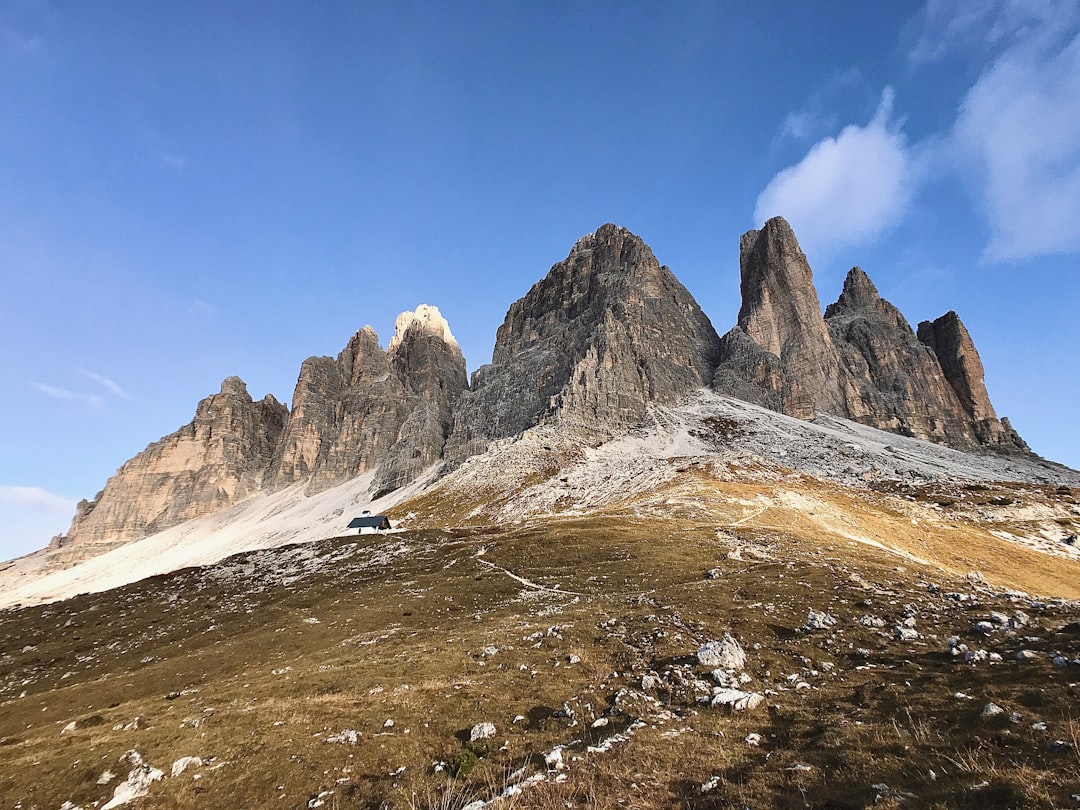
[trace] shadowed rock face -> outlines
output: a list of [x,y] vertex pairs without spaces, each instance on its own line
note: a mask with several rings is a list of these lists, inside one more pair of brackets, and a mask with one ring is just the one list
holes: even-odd
[[748,231],[740,240],[741,305],[737,326],[724,336],[714,387],[721,391],[799,418],[810,418],[817,412],[842,413],[846,411],[845,382],[839,358],[823,319],[811,269],[788,223],[779,217],[769,220],[761,231]]
[[954,313],[920,325],[918,337],[898,310],[882,298],[867,275],[857,266],[848,273],[841,297],[822,314],[809,266],[788,223],[775,217],[760,231],[749,231],[741,240],[741,288],[743,299],[737,326],[721,339],[721,360],[712,383],[715,390],[800,418],[811,418],[817,413],[834,414],[897,433],[965,449],[1028,450],[1006,421],[998,421],[986,393],[981,363],[967,332]]
[[586,429],[600,439],[641,420],[649,402],[671,403],[688,391],[708,385],[718,357],[718,337],[697,303],[666,267],[660,265],[644,241],[625,229],[609,224],[579,240],[565,260],[553,266],[547,276],[511,306],[498,333],[491,363],[474,373],[472,389],[463,399],[448,452],[459,458],[481,451],[489,440],[513,436],[534,425],[554,419]]
[[918,339],[933,351],[940,364],[946,379],[954,391],[964,412],[970,420],[976,435],[982,444],[1031,452],[1026,444],[1013,429],[1007,419],[998,420],[985,386],[983,365],[969,333],[957,314],[951,311],[935,320],[920,322],[918,329]]
[[286,420],[287,408],[270,395],[255,403],[240,378],[231,376],[224,381],[219,393],[201,400],[192,422],[154,443],[123,465],[93,501],[82,501],[64,543],[121,542],[140,538],[184,521],[231,505],[259,490]]
[[405,313],[397,319],[396,332],[387,351],[383,351],[373,330],[368,326],[356,333],[335,361],[328,357],[314,357],[304,361],[294,394],[292,411],[273,463],[270,480],[275,488],[306,481],[308,493],[320,491],[378,467],[375,490],[382,493],[403,485],[440,458],[452,421],[451,410],[467,386],[465,362],[448,326],[435,307],[420,306],[416,313]]

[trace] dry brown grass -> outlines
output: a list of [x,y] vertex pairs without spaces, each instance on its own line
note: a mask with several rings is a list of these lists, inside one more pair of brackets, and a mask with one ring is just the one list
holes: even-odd
[[[0,805],[51,808],[70,800],[87,808],[113,792],[96,780],[131,748],[165,771],[181,755],[201,756],[204,768],[156,784],[142,807],[304,807],[325,792],[326,808],[455,808],[498,793],[521,772],[546,772],[543,754],[566,745],[566,781],[547,780],[503,804],[508,807],[1066,807],[1080,779],[1075,673],[1049,664],[1050,653],[1080,655],[1080,634],[1057,633],[1080,613],[1071,603],[1022,604],[1034,621],[1023,632],[973,639],[969,626],[991,609],[1010,613],[1020,605],[954,576],[977,568],[990,580],[1037,593],[1074,594],[1075,563],[1043,559],[894,492],[865,495],[801,480],[741,483],[694,471],[651,497],[614,505],[596,515],[555,517],[515,527],[421,530],[365,543],[409,542],[410,553],[370,566],[328,565],[294,583],[259,586],[193,570],[54,605],[0,613]],[[633,714],[614,705],[620,690],[639,688],[641,675],[687,662],[702,641],[731,631],[749,648],[751,689],[772,690],[765,708],[739,715],[705,707],[676,692],[657,694],[666,711],[604,754],[590,753],[582,733],[600,715],[621,727]],[[467,777],[452,779],[432,766],[462,752],[472,724],[494,722],[498,738]],[[967,666],[945,655],[945,638],[954,634],[1006,656],[1003,664]],[[917,606],[920,641],[892,641],[891,627],[907,604]],[[827,610],[840,621],[832,633],[801,631],[808,609]],[[579,594],[575,597],[530,588],[475,559],[484,546],[484,560],[541,585]],[[933,563],[926,565],[851,540],[853,532]],[[349,536],[315,544],[327,558],[361,541]],[[991,699],[1022,718],[981,718],[981,707]],[[345,728],[360,732],[357,746],[325,742]],[[1011,659],[1021,645],[1038,651],[1040,659],[1020,666]],[[867,612],[889,621],[884,631],[858,624]],[[950,590],[974,595],[967,603],[948,598]],[[762,736],[758,747],[743,742],[750,732]],[[796,690],[790,674],[812,687]],[[123,730],[138,715],[141,728]]]

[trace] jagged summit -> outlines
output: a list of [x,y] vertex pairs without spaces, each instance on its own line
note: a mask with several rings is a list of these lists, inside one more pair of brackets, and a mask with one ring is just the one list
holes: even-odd
[[740,238],[740,266],[742,303],[737,326],[724,337],[716,384],[718,389],[800,418],[810,418],[817,412],[839,413],[845,408],[839,360],[821,315],[821,308],[808,262],[789,224],[782,217],[774,217],[759,231],[749,231]]
[[403,340],[406,332],[412,329],[417,329],[439,338],[448,344],[457,347],[458,343],[451,333],[450,326],[437,307],[425,304],[420,304],[415,311],[407,311],[399,314],[395,322],[395,334],[390,340],[387,351],[392,354]]
[[848,273],[845,279],[842,292],[838,300],[827,307],[825,311],[825,320],[844,312],[850,312],[875,306],[882,300],[875,285],[861,267],[855,266]]
[[739,240],[742,302],[738,324],[721,341],[721,359],[712,383],[714,389],[798,418],[812,418],[818,414],[834,414],[887,430],[965,449],[989,449],[1014,452],[1028,449],[1014,432],[994,415],[982,381],[982,367],[969,336],[945,316],[938,338],[936,322],[921,327],[918,338],[899,310],[882,298],[867,274],[857,266],[848,273],[841,296],[822,313],[810,267],[789,224],[780,217],[770,219],[760,231],[749,231]]
[[626,229],[607,223],[578,241],[563,262],[558,263],[520,299],[511,305],[497,335],[491,363],[476,371],[471,391],[463,398],[449,448],[457,459],[482,451],[489,441],[515,435],[534,425],[553,420],[582,427],[600,438],[640,421],[649,402],[672,402],[686,392],[708,384],[717,358],[717,335],[705,314],[668,268],[662,266],[642,239]]
[[608,222],[576,241],[566,257],[510,307],[497,333],[491,361],[467,380],[465,360],[447,322],[436,307],[425,304],[398,316],[387,350],[369,325],[356,332],[336,357],[310,356],[301,367],[289,410],[271,395],[254,403],[239,377],[227,377],[218,393],[201,401],[192,423],[152,445],[121,468],[95,500],[80,503],[68,540],[107,543],[134,539],[241,501],[257,492],[272,492],[299,484],[310,495],[369,473],[371,497],[387,494],[427,475],[444,474],[499,440],[514,438],[536,426],[556,427],[570,444],[596,444],[639,425],[652,406],[675,406],[691,392],[706,387],[803,420],[829,413],[893,432],[962,449],[1028,452],[1006,420],[998,420],[985,389],[982,365],[968,332],[954,313],[920,324],[918,335],[858,266],[849,272],[839,299],[822,313],[810,266],[789,223],[777,216],[739,239],[741,304],[737,325],[721,338],[694,299],[637,234]]

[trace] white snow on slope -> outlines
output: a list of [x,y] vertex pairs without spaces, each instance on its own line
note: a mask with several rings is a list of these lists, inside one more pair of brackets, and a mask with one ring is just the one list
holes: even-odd
[[318,540],[348,534],[347,523],[366,508],[378,514],[423,488],[429,477],[424,476],[416,483],[373,502],[367,494],[374,473],[367,473],[338,486],[312,496],[304,496],[302,483],[275,493],[256,496],[232,507],[184,523],[138,541],[122,546],[66,569],[40,575],[35,570],[16,567],[0,573],[0,609],[20,603],[26,605],[68,598],[80,593],[99,592],[186,567],[212,564],[236,553]]
[[[653,407],[642,426],[593,448],[551,424],[528,430],[518,438],[496,442],[484,455],[474,456],[438,484],[456,493],[494,499],[499,505],[479,508],[493,522],[516,522],[554,512],[581,513],[656,489],[677,475],[689,462],[702,458],[729,464],[732,480],[781,476],[793,471],[853,486],[865,486],[875,480],[930,481],[934,480],[1023,481],[1080,486],[1080,472],[1041,459],[987,454],[969,454],[826,415],[806,422],[705,390],[691,394],[680,408]],[[40,552],[0,572],[0,608],[68,598],[82,592],[99,592],[181,568],[215,563],[235,553],[323,539],[347,533],[346,523],[363,509],[380,512],[427,489],[437,474],[433,467],[415,483],[369,503],[370,473],[313,496],[304,496],[300,485],[275,493],[256,496],[238,505],[180,525],[60,571],[39,573],[49,556]]]

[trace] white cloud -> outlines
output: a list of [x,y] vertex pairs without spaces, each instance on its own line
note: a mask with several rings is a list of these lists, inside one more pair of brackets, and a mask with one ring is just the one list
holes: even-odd
[[85,369],[79,369],[83,375],[97,383],[118,397],[126,397],[126,393],[117,383],[105,376]]
[[992,233],[983,257],[994,262],[1080,250],[1080,32],[1063,44],[1048,34],[1035,37],[1007,50],[977,81],[965,97],[954,130],[953,147],[959,160],[967,165],[967,177],[984,208]]
[[98,408],[104,404],[103,398],[97,395],[88,395],[83,393],[71,391],[67,389],[38,382],[34,382],[33,386],[36,390],[54,399],[84,402]]
[[915,21],[918,29],[915,43],[908,54],[909,61],[915,66],[924,66],[941,60],[951,55],[983,55],[1021,42],[1040,32],[1057,29],[1062,30],[1076,20],[1078,8],[1074,0],[951,0],[928,0]]
[[917,179],[916,163],[898,124],[892,121],[893,95],[891,88],[885,88],[873,119],[865,126],[848,125],[835,137],[825,138],[814,145],[800,162],[781,171],[772,179],[758,197],[753,218],[758,224],[775,215],[783,216],[791,223],[807,253],[819,257],[831,254],[839,247],[870,242],[902,219],[908,209]]
[[790,112],[785,118],[772,142],[774,147],[789,140],[797,142],[816,139],[835,129],[837,122],[835,114],[831,111],[835,100],[849,95],[853,89],[867,84],[858,68],[851,68],[835,73],[827,83],[812,94],[801,109]]
[[47,491],[38,487],[6,485],[0,485],[0,504],[26,508],[36,511],[71,513],[76,507],[75,501]]

